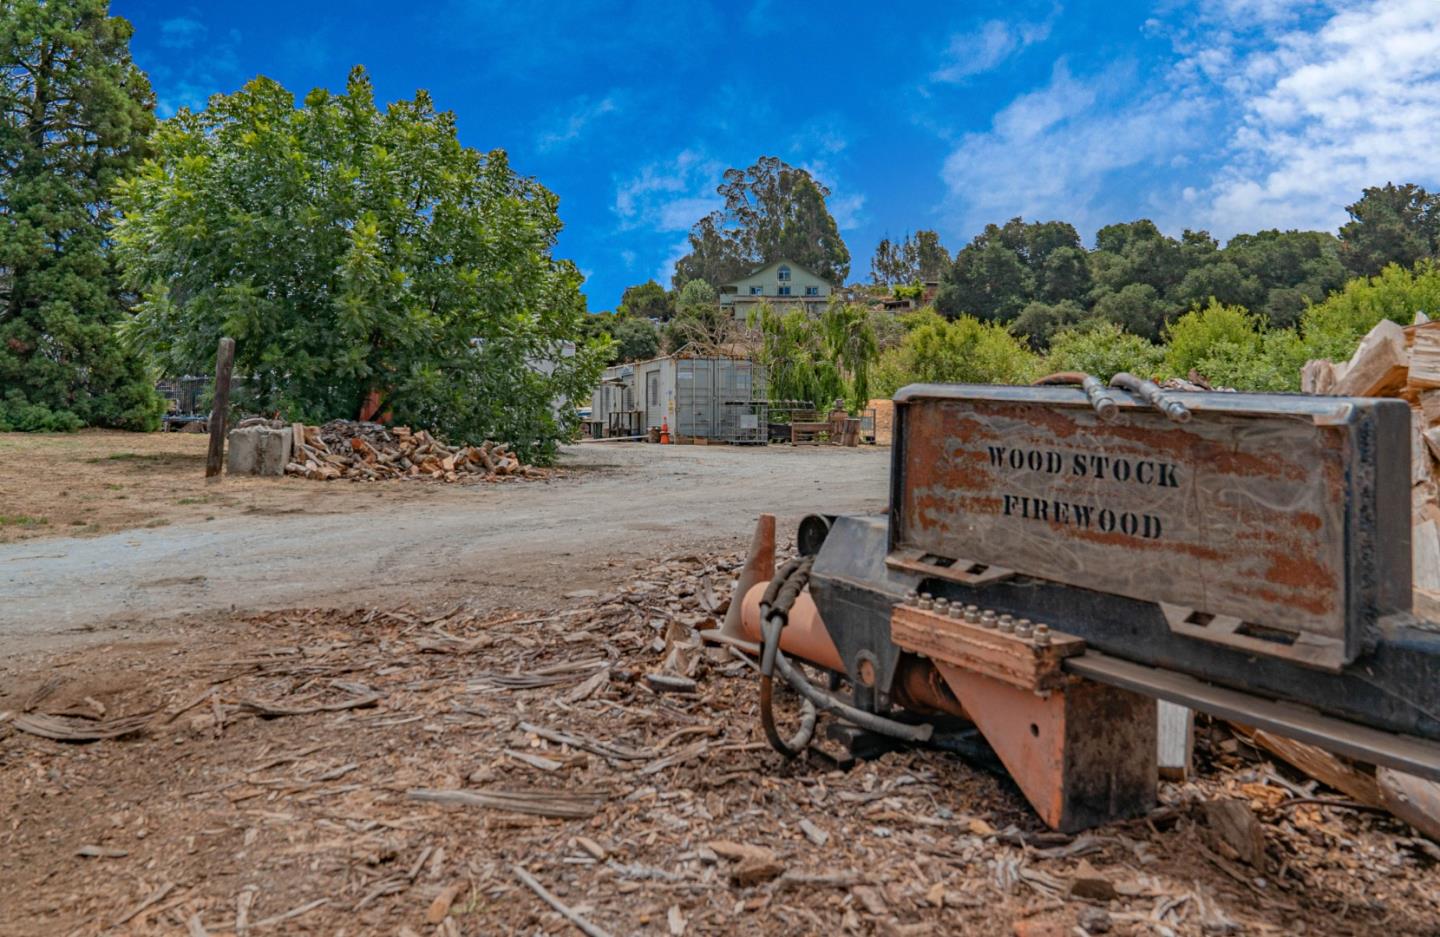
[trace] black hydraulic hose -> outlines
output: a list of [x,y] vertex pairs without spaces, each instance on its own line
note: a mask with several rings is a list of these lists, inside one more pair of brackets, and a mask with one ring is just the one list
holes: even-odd
[[[851,706],[816,686],[786,658],[779,648],[781,633],[788,621],[788,614],[798,596],[806,588],[814,560],[812,556],[793,560],[785,564],[766,588],[761,601],[761,683],[760,706],[762,727],[771,746],[785,758],[793,758],[805,749],[813,737],[817,716],[817,708],[832,712],[864,729],[914,742],[926,742],[934,732],[931,725],[908,725]],[[789,740],[781,738],[773,713],[773,676],[777,668],[781,675],[802,697],[802,716],[800,729]]]
[[1035,386],[1058,385],[1072,385],[1079,386],[1084,390],[1091,405],[1100,419],[1105,422],[1112,423],[1119,419],[1119,405],[1113,394],[1098,378],[1083,372],[1059,372],[1045,376],[1034,382]]
[[1184,404],[1168,395],[1153,381],[1142,379],[1127,372],[1121,372],[1111,377],[1111,386],[1125,390],[1140,397],[1171,420],[1178,423],[1188,422],[1192,415]]

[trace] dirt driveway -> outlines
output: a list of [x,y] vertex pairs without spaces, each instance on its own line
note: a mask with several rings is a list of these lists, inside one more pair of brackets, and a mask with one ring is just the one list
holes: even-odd
[[[223,481],[208,488],[212,501],[201,516],[97,536],[62,538],[63,524],[31,529],[29,538],[0,546],[0,643],[10,655],[55,650],[77,642],[152,633],[158,621],[183,615],[302,606],[340,606],[464,597],[514,606],[545,601],[614,579],[613,566],[743,543],[759,512],[779,513],[783,536],[808,512],[877,512],[887,504],[888,450],[701,447],[603,444],[573,447],[564,453],[562,474],[548,481],[487,485],[317,483],[299,479]],[[22,501],[11,513],[24,513],[25,485],[11,482],[7,501]],[[115,478],[134,460],[116,460]]]

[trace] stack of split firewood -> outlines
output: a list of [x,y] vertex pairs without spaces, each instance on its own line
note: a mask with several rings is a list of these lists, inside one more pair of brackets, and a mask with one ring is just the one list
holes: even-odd
[[335,420],[320,426],[290,424],[293,435],[292,458],[285,473],[320,480],[344,478],[359,480],[378,480],[400,478],[423,478],[454,482],[467,477],[497,478],[511,476],[535,476],[543,473],[524,464],[503,444],[488,441],[480,445],[452,447],[436,439],[427,430],[414,431],[405,427],[387,427],[377,423],[345,420]]
[[1403,327],[1385,319],[1367,334],[1349,362],[1336,364],[1326,360],[1309,361],[1302,370],[1302,392],[1339,396],[1391,397],[1405,399],[1411,407],[1411,457],[1413,573],[1413,603],[1417,615],[1440,621],[1440,497],[1440,388],[1440,321],[1432,322],[1421,312],[1413,325]]

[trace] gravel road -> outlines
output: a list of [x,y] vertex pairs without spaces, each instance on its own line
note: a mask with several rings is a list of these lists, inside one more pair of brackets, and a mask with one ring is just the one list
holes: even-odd
[[746,542],[758,512],[778,513],[783,537],[804,514],[816,511],[855,513],[883,511],[887,500],[888,450],[771,447],[753,448],[594,444],[568,448],[562,459],[565,475],[548,482],[442,487],[421,503],[384,504],[363,512],[219,516],[214,521],[126,531],[97,538],[46,538],[0,546],[0,645],[8,655],[59,650],[79,642],[134,637],[175,616],[302,606],[349,606],[472,598],[517,608],[581,588],[602,587],[623,578],[613,569],[639,560]]

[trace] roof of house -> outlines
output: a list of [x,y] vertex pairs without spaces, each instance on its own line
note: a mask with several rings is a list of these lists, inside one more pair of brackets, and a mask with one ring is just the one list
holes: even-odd
[[786,258],[782,257],[758,267],[734,281],[722,285],[727,286],[737,285],[740,281],[752,278],[768,269],[784,264],[809,274],[834,288],[834,284],[824,277],[804,266]]

